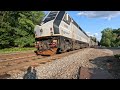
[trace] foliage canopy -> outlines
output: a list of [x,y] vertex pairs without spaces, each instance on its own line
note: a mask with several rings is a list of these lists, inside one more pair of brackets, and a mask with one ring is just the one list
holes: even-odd
[[24,47],[28,46],[29,47],[33,46],[35,41],[34,38],[34,27],[35,25],[40,23],[40,22],[44,16],[45,15],[43,11],[0,11],[0,48],[16,47]]
[[107,28],[105,29],[100,33],[102,33],[102,37],[100,43],[102,46],[111,47],[116,47],[120,46],[120,28],[116,29]]

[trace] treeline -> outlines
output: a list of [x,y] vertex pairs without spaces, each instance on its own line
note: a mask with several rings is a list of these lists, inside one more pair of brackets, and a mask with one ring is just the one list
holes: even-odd
[[98,42],[95,36],[90,36],[91,40],[95,41],[93,42]]
[[120,28],[116,29],[107,28],[105,29],[101,32],[102,34],[101,40],[100,43],[102,46],[111,47],[116,47],[120,46]]
[[29,47],[34,46],[35,39],[34,38],[34,26],[37,24],[39,24],[43,17],[45,15],[43,11],[0,11],[0,49],[11,47]]

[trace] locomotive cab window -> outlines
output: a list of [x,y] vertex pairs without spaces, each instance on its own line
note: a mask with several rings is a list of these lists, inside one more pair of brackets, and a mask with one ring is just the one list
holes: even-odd
[[78,24],[73,20],[72,24],[73,23],[77,28],[79,28]]
[[57,15],[58,11],[53,11],[51,12],[50,12],[48,16],[47,16],[43,22],[45,23],[54,19],[55,19],[56,15]]
[[65,14],[63,20],[64,22],[70,25],[71,19],[69,15],[67,14]]

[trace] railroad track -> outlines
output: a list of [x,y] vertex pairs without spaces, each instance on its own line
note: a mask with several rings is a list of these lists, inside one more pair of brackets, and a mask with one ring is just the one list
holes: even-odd
[[0,59],[0,62],[4,62],[17,60],[27,58],[36,57],[36,55],[29,55],[31,56],[21,57],[12,58],[4,59]]
[[15,64],[19,64],[23,62],[30,62],[28,61],[32,60],[40,59],[46,56],[31,56],[29,57],[23,57],[16,59],[11,59],[13,60],[9,59],[11,60],[5,60],[0,62],[0,66],[11,66]]
[[81,50],[83,50],[85,49],[82,49],[78,50],[77,50],[64,53],[60,54],[56,54],[52,56],[46,56],[48,57],[44,56],[39,56],[26,58],[22,58],[13,60],[11,60],[0,62],[0,66],[2,67],[0,70],[0,74],[3,73],[5,73],[12,70],[19,69],[20,69],[26,66],[33,66],[37,64],[39,65],[40,64],[44,64],[48,62],[55,61],[53,60],[60,59],[61,58],[69,55],[77,52]]
[[15,59],[22,58],[35,55],[35,53],[33,52],[30,52],[26,53],[22,53],[10,54],[6,54],[0,55],[0,62],[3,61]]

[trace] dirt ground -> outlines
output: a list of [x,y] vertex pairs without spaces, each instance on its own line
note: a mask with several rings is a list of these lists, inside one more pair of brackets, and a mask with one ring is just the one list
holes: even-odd
[[108,49],[111,50],[113,53],[113,55],[118,54],[120,54],[120,49]]
[[[120,79],[120,60],[114,57],[115,54],[120,54],[120,49],[116,49],[112,48],[111,50],[111,48],[107,49],[103,48],[105,49],[102,48],[98,48],[101,49],[103,51],[109,50],[112,51],[113,55],[104,57],[100,57],[93,59],[95,60],[90,60],[90,62],[94,63],[98,62],[101,63],[96,65],[100,66],[100,64],[103,65],[102,69],[93,68],[81,67],[80,70],[80,79]],[[106,67],[108,68],[105,68]]]
[[[111,48],[107,49],[109,48],[95,48],[97,49],[93,49],[92,52],[86,54],[79,58],[82,58],[80,59],[85,58],[81,61],[84,61],[84,59],[88,62],[84,62],[82,67],[80,67],[79,75],[79,79],[120,79],[120,60],[115,58],[114,55],[116,54],[120,54],[120,49]],[[33,53],[28,53],[30,54],[25,54],[9,55],[5,55],[7,56],[0,55],[0,59],[12,58],[24,56],[33,55]],[[5,77],[10,77],[10,75],[6,73],[5,75],[1,76],[0,77],[0,78],[5,79]],[[18,73],[19,75],[20,71],[20,70],[16,71],[11,73]],[[93,67],[92,68],[93,64],[98,67],[100,68]],[[86,49],[83,51],[82,52],[86,52]],[[26,69],[23,70],[27,70],[27,66]],[[79,53],[81,54],[81,52]]]
[[94,68],[93,70],[93,68],[89,68],[81,67],[81,70],[80,73],[81,71],[80,75],[80,79],[115,79],[113,77],[108,71]]

